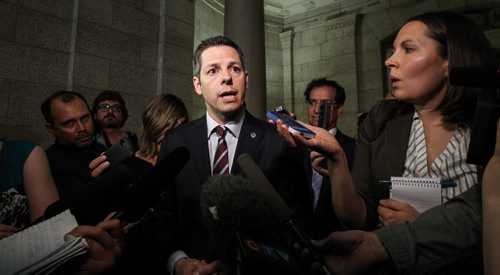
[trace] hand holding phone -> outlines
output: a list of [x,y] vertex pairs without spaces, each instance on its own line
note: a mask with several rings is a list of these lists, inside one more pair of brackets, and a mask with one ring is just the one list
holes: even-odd
[[268,111],[266,115],[268,119],[269,119],[275,122],[279,119],[280,119],[284,122],[283,123],[287,125],[290,133],[292,133],[292,134],[296,132],[300,133],[303,137],[307,138],[311,138],[315,136],[315,133],[304,126],[291,117],[283,113],[274,111]]

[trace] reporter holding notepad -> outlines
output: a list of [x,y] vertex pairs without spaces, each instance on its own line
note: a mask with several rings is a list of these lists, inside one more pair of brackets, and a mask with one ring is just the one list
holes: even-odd
[[[344,152],[336,139],[320,128],[310,127],[317,135],[309,140],[289,133],[283,123],[278,123],[278,131],[291,144],[301,143],[328,155],[328,168],[331,180],[333,206],[339,218],[346,228],[357,229],[374,229],[380,223],[384,225],[413,220],[420,215],[411,205],[391,199],[380,199],[387,195],[387,186],[379,182],[392,176],[415,177],[438,177],[444,180],[452,180],[457,183],[456,187],[443,189],[442,198],[446,201],[462,193],[478,182],[478,167],[465,163],[470,137],[471,129],[478,89],[461,87],[450,85],[448,79],[450,68],[470,66],[492,67],[495,59],[491,46],[477,25],[465,17],[447,12],[423,14],[410,19],[400,30],[393,44],[394,48],[393,54],[384,62],[389,69],[394,100],[384,100],[375,105],[361,124],[358,132],[357,147],[354,164],[350,174]],[[322,157],[319,152],[311,152],[312,159]]]

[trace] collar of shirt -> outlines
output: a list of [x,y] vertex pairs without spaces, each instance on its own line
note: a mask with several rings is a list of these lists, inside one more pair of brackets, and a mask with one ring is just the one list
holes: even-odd
[[[243,122],[245,117],[246,111],[243,111],[234,121],[230,121],[223,125],[220,125],[225,127],[229,130],[228,133],[230,133],[234,138],[238,138],[242,127]],[[214,129],[219,125],[208,113],[206,113],[207,123],[207,139],[210,139],[211,135],[215,133]]]
[[[228,130],[226,134],[225,139],[227,146],[228,150],[229,172],[231,172],[234,160],[234,157],[238,141],[239,136],[245,116],[245,111],[243,111],[235,120],[227,122],[226,124],[220,126],[226,127]],[[207,114],[207,135],[209,155],[210,160],[211,172],[213,168],[214,157],[218,142],[218,137],[214,130],[219,124]]]

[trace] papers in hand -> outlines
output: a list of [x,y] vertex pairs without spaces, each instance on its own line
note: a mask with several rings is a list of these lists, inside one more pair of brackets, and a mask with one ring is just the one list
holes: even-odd
[[78,225],[74,216],[67,210],[51,218],[12,235],[6,238],[0,240],[0,274],[44,274],[48,273],[70,259],[87,252],[87,245],[84,239],[80,237],[69,238],[68,241],[63,240],[65,235]]
[[421,213],[442,203],[441,190],[442,192],[441,180],[438,178],[417,178],[395,177],[391,177],[391,198],[400,201],[408,203]]

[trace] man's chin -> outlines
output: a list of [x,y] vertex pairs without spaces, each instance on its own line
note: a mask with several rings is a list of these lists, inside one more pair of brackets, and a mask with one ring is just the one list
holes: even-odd
[[105,122],[100,124],[102,128],[108,128],[117,129],[121,128],[120,125],[120,123],[115,122],[111,123],[107,123]]

